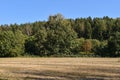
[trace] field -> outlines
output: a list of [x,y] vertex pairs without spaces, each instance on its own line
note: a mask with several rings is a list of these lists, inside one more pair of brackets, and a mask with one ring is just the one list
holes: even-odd
[[120,58],[1,58],[0,61],[0,80],[120,80]]

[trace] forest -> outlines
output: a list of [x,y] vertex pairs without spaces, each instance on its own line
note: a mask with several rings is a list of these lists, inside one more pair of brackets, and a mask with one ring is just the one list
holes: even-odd
[[30,56],[49,57],[120,57],[120,18],[111,18],[107,16],[100,18],[97,17],[93,18],[92,17],[71,19],[64,18],[64,16],[60,14],[56,14],[54,15],[50,15],[47,21],[37,21],[32,23],[16,24],[17,23],[13,24],[7,25],[9,24],[1,25],[0,26],[0,57],[11,57]]

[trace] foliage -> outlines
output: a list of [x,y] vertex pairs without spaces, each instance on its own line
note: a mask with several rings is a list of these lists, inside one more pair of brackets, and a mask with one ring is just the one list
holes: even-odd
[[112,35],[114,36],[110,36],[112,37],[108,40],[108,47],[109,51],[107,52],[109,52],[109,56],[114,57],[120,56],[120,32],[117,32]]
[[18,25],[18,24],[5,25],[1,25],[0,28],[0,57],[12,57],[28,55],[43,56],[69,56],[73,55],[86,56],[86,54],[90,56],[94,56],[111,57],[119,57],[120,55],[120,18],[112,19],[114,18],[110,18],[107,16],[102,17],[104,18],[93,18],[93,19],[90,17],[86,18],[66,19],[60,14],[55,14],[57,15],[53,15],[49,16],[48,21],[39,21],[32,23],[27,23]]
[[22,55],[24,52],[24,44],[25,36],[19,31],[15,31],[15,33],[14,33],[11,31],[2,31],[4,32],[0,33],[0,56],[3,57],[14,57]]
[[89,52],[90,52],[92,48],[92,44],[90,40],[85,40],[82,46],[84,52],[88,53]]
[[78,38],[80,39],[76,39],[72,40],[72,45],[71,49],[73,54],[80,54],[81,51],[82,53],[82,46],[85,40],[84,38]]

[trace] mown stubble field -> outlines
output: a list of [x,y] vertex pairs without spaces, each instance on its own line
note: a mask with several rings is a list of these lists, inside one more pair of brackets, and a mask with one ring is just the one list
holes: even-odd
[[120,58],[1,58],[0,61],[0,80],[120,80]]

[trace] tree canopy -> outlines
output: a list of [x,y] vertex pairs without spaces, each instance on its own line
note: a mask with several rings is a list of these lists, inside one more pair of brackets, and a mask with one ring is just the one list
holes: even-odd
[[49,16],[48,21],[39,21],[32,23],[19,24],[4,25],[0,25],[0,57],[12,57],[28,55],[45,56],[72,56],[70,55],[84,56],[92,54],[91,56],[118,57],[120,56],[120,18],[116,18],[114,19],[107,16],[105,16],[102,18],[92,18],[90,17],[86,18],[66,19],[63,15],[59,14],[55,14],[57,15],[53,15]]

